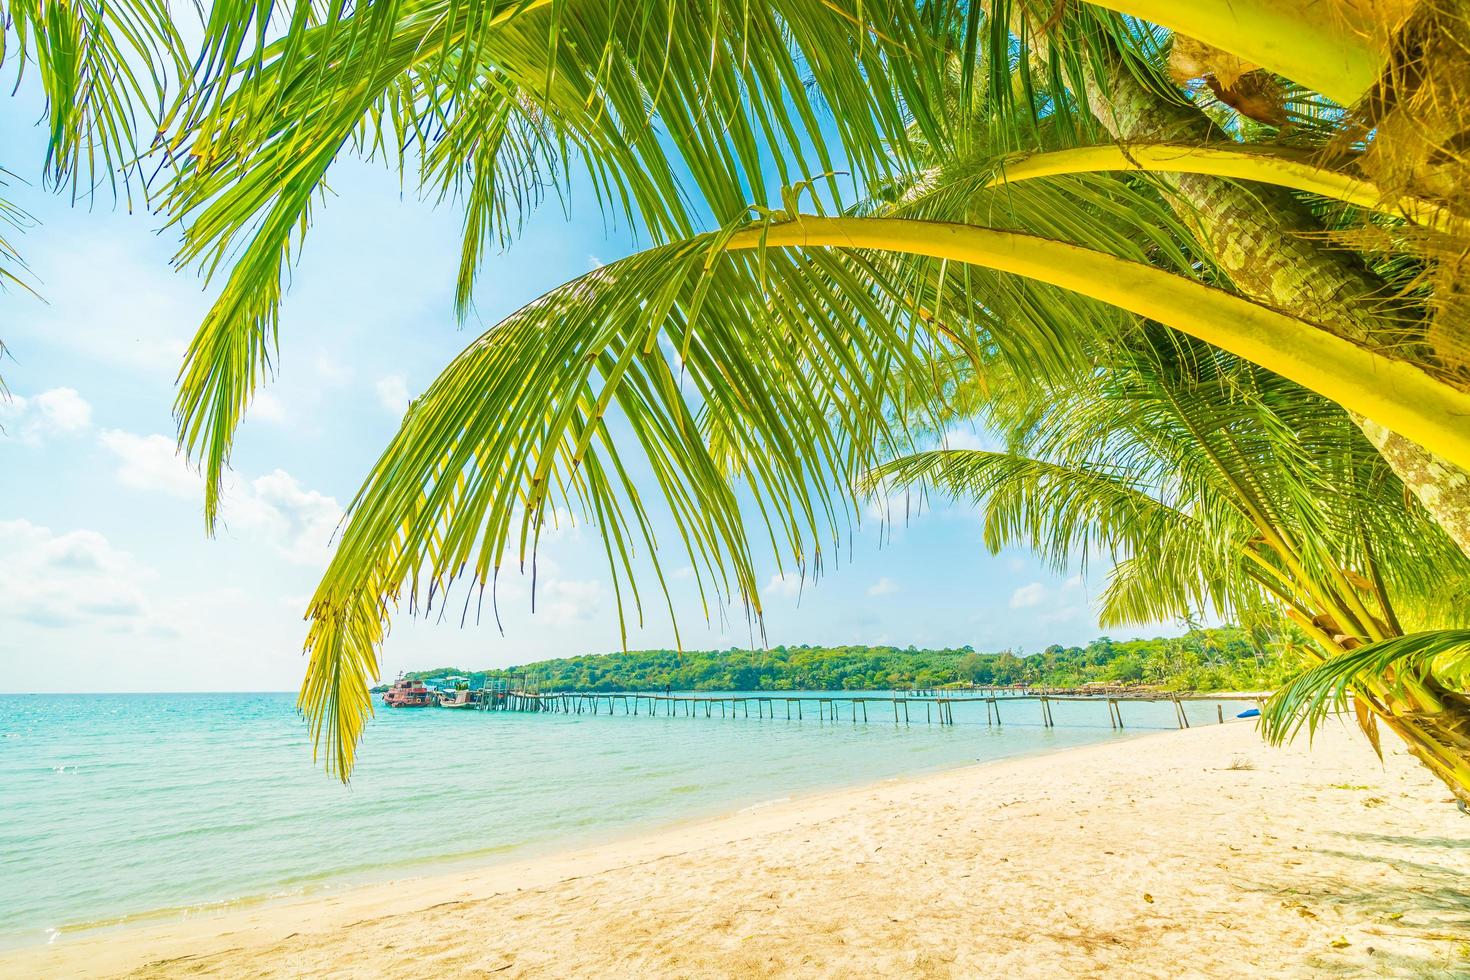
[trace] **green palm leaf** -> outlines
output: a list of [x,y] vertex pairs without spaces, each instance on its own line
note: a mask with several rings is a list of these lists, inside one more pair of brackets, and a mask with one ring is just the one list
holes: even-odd
[[[0,289],[10,284],[30,292],[35,292],[28,281],[29,275],[26,264],[17,247],[4,234],[0,234]],[[36,222],[27,212],[4,198],[0,198],[0,228],[7,226],[17,232],[23,232]],[[4,178],[12,175],[0,167],[0,187],[4,187],[6,183]]]
[[[1264,730],[1274,745],[1289,740],[1305,726],[1313,733],[1331,713],[1345,710],[1353,697],[1361,697],[1365,680],[1381,684],[1389,694],[1405,699],[1420,698],[1432,689],[1431,699],[1458,699],[1465,708],[1470,706],[1470,629],[1444,629],[1409,634],[1366,645],[1330,658],[1297,676],[1270,699],[1262,716]],[[1462,750],[1470,750],[1470,727],[1463,731]]]
[[0,9],[0,65],[13,62],[18,84],[30,70],[35,72],[47,103],[48,145],[45,166],[48,179],[57,186],[69,186],[74,197],[87,195],[102,181],[131,195],[134,183],[144,183],[139,151],[153,143],[169,83],[187,75],[189,68],[182,43],[165,0],[75,0],[65,3],[13,0]]
[[[782,564],[799,572],[819,568],[823,552],[855,516],[846,490],[879,447],[896,448],[903,436],[884,424],[894,397],[885,380],[912,366],[925,349],[942,344],[903,315],[900,299],[839,252],[722,252],[701,240],[661,247],[597,269],[523,309],[473,343],[415,403],[352,505],[336,555],[312,603],[311,670],[302,699],[315,718],[338,720],[319,729],[327,758],[345,777],[367,705],[363,678],[396,597],[427,613],[465,578],[461,615],[485,588],[493,590],[503,563],[532,571],[538,537],[551,511],[577,513],[602,531],[624,621],[643,621],[643,601],[636,583],[645,562],[661,585],[667,555],[678,552],[696,567],[699,587],[723,603],[738,598],[759,618],[760,604],[754,559],[732,473],[734,469]],[[641,487],[658,492],[681,541],[657,541]]]
[[[227,4],[212,11],[199,89],[180,110],[173,143],[188,159],[167,192],[166,209],[186,234],[178,260],[213,274],[229,265],[227,281],[187,355],[177,406],[182,444],[206,464],[208,520],[212,521],[229,443],[255,385],[270,368],[284,273],[332,163],[344,152],[384,157],[438,195],[461,194],[467,208],[457,302],[464,313],[484,245],[540,199],[547,177],[559,188],[574,165],[590,174],[603,205],[660,242],[691,235],[706,207],[720,223],[745,213],[747,202],[769,199],[769,161],[784,184],[799,173],[833,172],[827,128],[835,128],[857,175],[880,177],[892,168],[892,151],[903,151],[910,117],[937,133],[944,127],[923,85],[934,50],[921,9],[895,0],[815,3],[801,0],[742,6],[719,1],[658,7],[639,2],[506,2],[490,5],[444,0],[407,0],[350,9],[334,1],[320,18],[308,2],[296,3],[281,41],[262,41],[273,5]],[[905,66],[887,85],[870,84],[897,60]],[[824,122],[820,108],[826,100],[845,109]],[[832,175],[824,188],[840,200],[842,184]]]

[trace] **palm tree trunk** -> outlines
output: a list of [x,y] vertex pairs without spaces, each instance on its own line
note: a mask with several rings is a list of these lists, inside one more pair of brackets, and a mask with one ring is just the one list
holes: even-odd
[[[1195,228],[1198,244],[1248,297],[1321,324],[1346,339],[1377,349],[1395,358],[1422,362],[1431,355],[1414,325],[1390,319],[1391,291],[1353,251],[1331,248],[1325,241],[1326,228],[1285,189],[1263,185],[1249,186],[1202,174],[1164,174],[1157,178],[1175,193],[1169,201],[1184,222]],[[1356,416],[1356,421],[1396,474],[1463,551],[1470,556],[1470,473],[1383,427]],[[1086,93],[1092,112],[1118,141],[1165,140],[1200,142],[1210,138],[1211,121],[1196,108],[1165,103],[1147,90],[1116,62],[1104,85],[1090,84]]]
[[[1329,248],[1322,224],[1284,188],[1259,185],[1248,186],[1201,174],[1159,174],[1159,179],[1171,190],[1170,205],[1195,232],[1199,247],[1211,256],[1243,294],[1287,312],[1305,315],[1348,340],[1387,352],[1397,347],[1397,357],[1428,354],[1421,339],[1384,316],[1391,292],[1354,252]],[[1448,690],[1431,705],[1395,698],[1383,705],[1385,722],[1403,739],[1410,752],[1436,774],[1462,802],[1470,802],[1470,699]],[[1397,434],[1356,415],[1354,419],[1391,468],[1466,554],[1470,553],[1470,474]],[[1089,83],[1087,98],[1092,111],[1114,138],[1124,142],[1151,139],[1198,141],[1210,138],[1210,120],[1193,107],[1166,104],[1149,93],[1117,62],[1103,86]]]

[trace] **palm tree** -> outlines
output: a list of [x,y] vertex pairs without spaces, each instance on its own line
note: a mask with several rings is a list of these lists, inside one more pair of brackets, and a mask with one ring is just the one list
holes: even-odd
[[1077,556],[1103,555],[1115,562],[1100,601],[1103,625],[1185,620],[1203,611],[1256,623],[1285,614],[1313,640],[1308,656],[1332,669],[1296,682],[1270,704],[1269,730],[1278,738],[1331,706],[1323,691],[1348,691],[1376,747],[1376,715],[1463,799],[1470,802],[1470,697],[1462,693],[1467,661],[1461,630],[1418,635],[1419,665],[1413,673],[1360,669],[1345,673],[1343,657],[1411,633],[1462,624],[1470,595],[1470,561],[1421,510],[1404,508],[1402,484],[1342,410],[1280,377],[1210,347],[1154,329],[1145,340],[1099,353],[1097,368],[1059,384],[991,385],[983,417],[1009,435],[1007,451],[941,450],[900,457],[877,469],[873,479],[887,490],[924,485],[983,503],[987,547],[1030,546],[1060,569]]
[[[1007,18],[986,18],[984,5],[786,0],[760,5],[540,2],[313,5],[301,0],[278,20],[273,5],[225,1],[210,7],[202,49],[162,125],[166,180],[157,199],[185,236],[179,259],[227,280],[189,351],[178,399],[181,443],[205,463],[210,525],[233,433],[272,357],[284,275],[332,163],[346,151],[383,159],[466,213],[457,305],[467,313],[485,244],[507,233],[574,164],[590,171],[606,206],[649,233],[656,247],[548,293],[474,343],[418,402],[355,501],[337,556],[312,604],[312,664],[302,695],[333,768],[348,772],[391,603],[404,593],[431,606],[461,574],[491,585],[510,538],[525,561],[549,503],[578,503],[605,534],[610,565],[642,617],[632,552],[657,553],[644,503],[619,454],[629,444],[647,460],[705,588],[761,609],[735,480],[751,488],[779,554],[819,570],[822,540],[838,535],[856,476],[908,438],[889,422],[954,390],[938,372],[957,352],[976,364],[995,353],[1043,380],[1147,318],[1263,365],[1347,407],[1446,530],[1470,551],[1468,383],[1438,338],[1433,300],[1457,284],[1423,247],[1382,247],[1382,258],[1346,260],[1269,219],[1282,201],[1337,234],[1374,230],[1394,244],[1460,234],[1458,202],[1423,181],[1379,181],[1355,157],[1312,170],[1299,153],[1241,145],[1279,136],[1221,108],[1211,121],[1165,77],[1166,35],[1089,5],[1009,4]],[[1402,80],[1399,17],[1348,18],[1357,5],[1105,3],[1161,22],[1345,103],[1362,97],[1370,113],[1343,114],[1299,86],[1279,106],[1313,151],[1350,126],[1392,123],[1381,80]],[[897,177],[898,200],[845,210],[838,161],[870,188]],[[1361,316],[1376,280],[1406,287],[1387,315]],[[139,136],[104,110],[99,132],[121,149]],[[1107,133],[1150,143],[1136,158],[1098,148]],[[1336,290],[1324,306],[1306,287],[1320,276],[1367,287]],[[967,181],[915,171],[959,160],[974,170]],[[1230,103],[1221,59],[1210,54],[1207,82]],[[1260,277],[1251,258],[1285,256]],[[687,200],[679,176],[687,170],[699,199]],[[1239,178],[1268,189],[1240,199]],[[696,234],[706,209],[718,230]],[[1012,151],[1053,154],[1016,163]]]
[[[835,116],[845,152],[865,178],[884,173],[888,147],[907,155],[906,110],[926,137],[944,142],[955,136],[940,112],[950,20],[964,20],[963,50],[974,53],[984,33],[989,50],[1045,61],[1052,83],[1082,99],[1112,88],[1111,71],[1147,72],[1160,53],[1157,36],[1085,5],[1048,19],[1024,2],[999,22],[979,16],[982,6],[784,2],[733,11],[719,4],[651,14],[643,4],[563,5],[519,2],[474,8],[437,1],[334,12],[320,24],[307,4],[297,4],[283,39],[270,45],[251,26],[255,4],[221,4],[211,9],[201,73],[179,112],[171,147],[190,151],[167,193],[166,208],[186,233],[179,260],[214,271],[238,247],[225,287],[190,351],[178,402],[182,443],[206,462],[210,523],[230,441],[258,377],[269,368],[282,273],[331,162],[348,146],[408,169],[410,148],[421,186],[438,194],[459,190],[467,208],[459,306],[466,308],[483,244],[539,196],[541,178],[569,166],[568,145],[576,145],[612,201],[659,240],[684,236],[692,224],[679,198],[670,158],[686,164],[719,223],[737,220],[746,201],[765,199],[756,147],[766,144],[804,169],[803,144],[825,145],[801,71],[812,73],[817,93],[843,110]],[[1052,243],[990,233],[1004,229],[892,223],[892,218],[801,217],[788,207],[785,218],[705,241],[721,249],[867,248],[990,266],[1051,281],[1160,320],[1266,364],[1358,411],[1385,435],[1437,453],[1438,461],[1397,444],[1410,466],[1449,473],[1420,495],[1439,502],[1470,456],[1459,421],[1467,407],[1463,379],[1405,341],[1404,330],[1348,337],[1332,318],[1277,316],[1278,302],[1235,284],[1255,307],[1197,289],[1186,277],[1169,280]],[[1120,8],[1147,15],[1317,84],[1340,99],[1357,98],[1382,69],[1399,17],[1354,23],[1351,6],[1202,4],[1188,14],[1163,12],[1170,5],[1123,3]],[[1450,220],[1439,203],[1387,191],[1336,171],[1310,183],[1313,190],[1400,211],[1437,227]],[[1303,183],[1301,163],[1258,152],[1232,158],[1233,175],[1286,187]],[[1285,23],[1319,27],[1286,44],[1260,40],[1260,27]],[[1323,63],[1310,52],[1336,37],[1340,56]],[[1014,87],[1010,72],[990,71],[1004,91]],[[996,98],[994,111],[1011,112],[1013,99]],[[655,118],[673,138],[660,146]],[[1363,385],[1368,375],[1385,375],[1388,384]],[[1153,298],[1147,311],[1126,301]]]
[[[819,568],[822,539],[838,530],[847,487],[874,454],[903,440],[885,421],[909,395],[892,379],[917,374],[939,354],[996,347],[1040,372],[1078,352],[1076,336],[1131,329],[1132,318],[1106,313],[1094,299],[1185,330],[1271,366],[1380,422],[1397,410],[1392,423],[1457,463],[1464,460],[1460,389],[1388,355],[1403,347],[1402,317],[1380,352],[1217,288],[1234,280],[1194,213],[1169,186],[1109,175],[999,182],[995,165],[964,182],[946,179],[888,205],[836,216],[798,216],[801,186],[789,193],[783,210],[648,250],[554,291],[501,324],[465,352],[416,404],[355,502],[338,554],[312,604],[312,664],[303,693],[333,767],[345,773],[367,708],[364,690],[393,600],[442,597],[460,574],[493,586],[505,545],[514,537],[521,563],[532,553],[547,502],[579,504],[604,533],[615,577],[629,585],[630,616],[643,616],[633,557],[640,545],[657,566],[657,541],[605,416],[612,409],[629,424],[632,444],[647,457],[691,558],[721,599],[739,595],[760,615],[752,558],[731,480],[741,478],[754,493],[779,552]],[[1088,134],[1063,124],[1088,116],[1070,92],[1096,84],[1084,65],[1042,87],[1021,58],[1016,70],[1031,93],[1034,148]],[[894,137],[912,156],[966,148],[947,129],[920,125]],[[233,385],[233,400],[247,392],[254,374],[223,371],[203,359],[210,384],[183,386],[184,402]],[[1140,73],[1154,62],[1122,45],[1136,36],[1130,26],[1108,32],[1110,62]],[[201,399],[190,432],[229,433]],[[946,94],[949,75],[920,89]],[[1361,383],[1368,376],[1394,379],[1384,388]],[[1349,201],[1368,198],[1340,180]],[[1437,428],[1424,409],[1441,405]],[[1006,98],[993,88],[987,112]]]

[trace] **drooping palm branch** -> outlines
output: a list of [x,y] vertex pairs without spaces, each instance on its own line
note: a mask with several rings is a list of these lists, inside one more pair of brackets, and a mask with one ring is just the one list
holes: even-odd
[[[203,461],[207,476],[206,520],[211,524],[234,430],[259,379],[270,370],[283,276],[331,163],[345,150],[376,156],[415,174],[427,192],[463,198],[466,230],[456,299],[462,315],[469,307],[474,273],[486,248],[578,160],[593,174],[605,203],[660,241],[685,237],[697,224],[674,175],[684,165],[719,224],[768,197],[762,162],[772,163],[782,179],[832,165],[817,107],[823,100],[842,107],[831,123],[856,174],[870,181],[909,161],[914,144],[954,146],[963,141],[942,110],[955,49],[966,91],[983,76],[995,118],[1045,115],[1075,128],[1086,116],[1060,92],[1085,90],[1100,50],[1137,51],[1132,70],[1164,100],[1179,97],[1148,63],[1163,51],[1158,33],[1086,5],[1051,11],[1027,1],[988,17],[986,5],[836,4],[794,0],[753,8],[702,7],[649,13],[642,4],[509,3],[484,8],[437,2],[390,6],[222,4],[212,8],[195,86],[177,111],[171,142],[185,164],[168,191],[167,210],[186,232],[179,260],[229,278],[190,349],[177,404],[182,445]],[[1267,46],[1299,53],[1340,29],[1372,49],[1386,34],[1357,30],[1350,9],[1304,11],[1291,4],[1206,5],[1195,12],[1140,11],[1173,26],[1182,15],[1207,39],[1219,28],[1247,43],[1263,22],[1316,23],[1310,40]],[[1044,94],[1027,68],[1029,39],[1046,29]],[[1299,185],[1301,168],[1255,167],[1251,177]],[[1408,347],[1385,341],[1379,351],[1398,360]],[[267,42],[272,16],[285,25],[280,40]],[[1356,61],[1341,56],[1324,71]]]
[[[615,579],[627,587],[631,615],[642,616],[634,552],[641,543],[661,578],[646,505],[621,456],[631,447],[651,468],[689,556],[721,598],[742,597],[758,617],[760,607],[745,524],[730,480],[744,481],[780,557],[821,561],[820,541],[842,525],[851,476],[905,437],[882,422],[912,391],[892,383],[896,365],[921,369],[936,349],[1003,352],[1014,365],[1064,364],[1093,337],[1130,327],[1133,318],[1046,283],[1081,278],[1035,259],[1048,251],[1074,258],[1080,243],[1112,274],[1128,259],[1181,290],[1172,315],[1152,306],[1144,312],[1184,322],[1214,302],[1241,302],[1204,284],[1214,279],[1150,190],[1119,179],[1070,178],[1064,206],[1051,186],[941,185],[905,195],[884,217],[765,220],[655,249],[567,285],[503,323],[465,353],[416,405],[354,504],[339,554],[313,603],[312,664],[302,701],[322,725],[319,742],[333,768],[346,775],[368,706],[364,679],[396,599],[439,601],[458,575],[492,590],[504,549],[515,540],[515,562],[530,559],[549,498],[576,505],[603,530]],[[1068,130],[1064,77],[1073,67],[1051,72],[1051,88],[1022,93],[1033,125]],[[962,235],[1031,252],[1028,277],[985,271],[975,260],[1005,267],[1006,249],[949,253],[933,243],[955,235]],[[943,156],[964,142],[940,127],[905,135],[908,143]],[[1085,288],[1126,307],[1136,297],[1096,274]],[[1377,398],[1339,374],[1325,379],[1352,399]],[[1438,423],[1443,448],[1460,439],[1453,423]],[[1268,307],[1255,306],[1245,316],[1277,319]],[[1321,361],[1308,354],[1301,369],[1321,372]],[[1432,388],[1451,410],[1457,394]],[[1023,141],[997,144],[1009,152],[1029,146]],[[186,397],[207,403],[186,379]],[[227,425],[210,445],[228,445]],[[753,364],[770,349],[783,356]],[[891,252],[896,237],[916,236]],[[673,382],[702,378],[692,389]],[[1053,242],[1016,234],[1040,232]]]
[[168,5],[164,0],[75,0],[63,4],[37,0],[10,0],[0,5],[0,66],[13,71],[17,86],[33,73],[44,95],[47,132],[46,179],[52,186],[69,188],[74,198],[88,196],[101,184],[126,196],[130,206],[145,177],[139,155],[153,143],[170,84],[188,73],[188,59]]
[[985,506],[987,546],[1029,545],[1060,569],[1080,555],[1099,554],[1114,561],[1099,612],[1104,623],[1136,623],[1190,617],[1202,611],[1248,619],[1274,607],[1306,630],[1324,667],[1306,674],[1270,703],[1269,730],[1280,739],[1349,684],[1364,710],[1377,715],[1462,797],[1470,795],[1470,745],[1462,738],[1470,719],[1470,700],[1463,696],[1464,664],[1451,658],[1410,684],[1356,654],[1359,648],[1388,651],[1403,630],[1463,623],[1470,563],[1418,509],[1403,506],[1402,486],[1342,412],[1290,383],[1191,342],[1156,334],[1152,343],[1111,350],[1099,369],[1061,386],[1000,387],[985,416],[1011,433],[1008,452],[942,451],[901,457],[877,469],[873,478],[888,490],[925,484]]
[[[211,10],[200,77],[177,113],[170,143],[186,162],[166,190],[165,209],[185,234],[177,262],[225,277],[224,286],[188,352],[177,405],[183,447],[204,460],[210,522],[230,441],[255,385],[270,368],[284,274],[333,162],[345,153],[382,158],[435,196],[457,196],[466,211],[458,296],[461,313],[469,309],[473,278],[487,244],[514,231],[514,224],[550,190],[563,190],[572,167],[589,173],[603,207],[657,242],[687,238],[709,213],[720,224],[769,199],[772,175],[784,185],[807,173],[828,173],[823,190],[840,200],[839,169],[878,179],[901,157],[912,118],[938,136],[946,121],[932,113],[933,10],[896,0],[791,0],[745,5],[711,2],[653,5],[633,0],[468,4],[439,0],[351,6],[335,0],[322,9],[302,0],[289,4],[223,3]],[[266,42],[271,16],[285,18],[281,39]],[[845,152],[838,158],[828,152],[834,134]]]
[[[1263,715],[1266,732],[1273,742],[1280,743],[1294,736],[1305,724],[1313,732],[1330,713],[1346,709],[1363,677],[1381,678],[1388,695],[1403,701],[1432,693],[1431,709],[1443,709],[1442,698],[1460,701],[1460,714],[1470,717],[1470,629],[1426,630],[1393,637],[1334,656],[1297,676],[1273,697],[1270,711]],[[1462,724],[1452,731],[1460,754],[1470,757],[1470,726]]]

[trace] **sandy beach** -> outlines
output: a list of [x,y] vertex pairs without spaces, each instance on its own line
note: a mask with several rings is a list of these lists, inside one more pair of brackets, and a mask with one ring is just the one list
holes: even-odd
[[1470,821],[1447,802],[1448,795],[1388,739],[1382,768],[1361,736],[1333,725],[1314,744],[1271,749],[1244,723],[1160,734],[771,804],[583,850],[465,872],[357,888],[318,898],[60,941],[0,956],[0,975],[19,977],[299,976],[303,977],[916,975],[923,976],[1463,976],[1470,972]]

